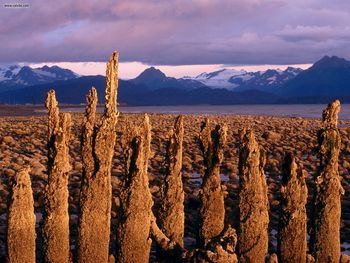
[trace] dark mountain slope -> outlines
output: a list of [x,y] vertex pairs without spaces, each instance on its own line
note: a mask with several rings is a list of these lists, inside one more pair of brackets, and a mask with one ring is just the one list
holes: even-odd
[[302,72],[293,79],[286,83],[280,90],[280,95],[287,97],[339,97],[350,96],[350,62],[342,58],[325,56],[308,69]]
[[[200,88],[188,90],[176,88],[163,88],[155,90],[151,90],[147,87],[141,84],[136,84],[132,82],[123,80],[119,80],[118,99],[118,103],[124,105],[190,105],[207,104],[218,105],[241,104],[274,103],[278,98],[272,94],[260,91],[253,90],[241,92],[234,92],[223,89]],[[37,104],[42,104],[45,100],[47,91],[54,87],[56,92],[57,98],[60,103],[73,104],[85,103],[86,94],[92,86],[96,87],[99,97],[99,104],[104,102],[105,77],[101,76],[88,76],[75,79],[27,87],[16,90],[0,92],[0,103],[17,103],[22,104],[26,103]]]
[[144,71],[138,76],[135,79],[129,80],[131,83],[138,84],[142,84],[148,87],[149,90],[154,90],[166,88],[171,88],[184,89],[188,90],[203,87],[205,87],[205,85],[198,81],[189,79],[178,79],[171,77],[167,77],[161,70],[151,67]]

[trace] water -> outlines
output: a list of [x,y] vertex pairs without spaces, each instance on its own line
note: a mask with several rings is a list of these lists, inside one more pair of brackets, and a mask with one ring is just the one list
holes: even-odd
[[[213,114],[218,115],[257,115],[287,117],[293,117],[316,118],[320,119],[322,115],[322,110],[328,105],[322,104],[296,104],[294,105],[217,105],[219,106],[211,105],[178,106],[142,106],[128,107],[122,106],[118,107],[118,110],[123,113],[155,113],[170,114],[209,115]],[[350,104],[342,104],[339,118],[343,120],[350,120]],[[68,107],[61,110],[67,112],[84,112],[84,107]],[[98,107],[97,112],[103,112],[103,107]]]

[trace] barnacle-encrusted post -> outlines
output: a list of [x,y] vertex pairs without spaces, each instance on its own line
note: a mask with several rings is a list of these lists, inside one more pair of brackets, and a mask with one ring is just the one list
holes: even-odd
[[256,141],[253,131],[249,130],[243,134],[239,158],[239,168],[240,184],[239,203],[240,217],[238,237],[238,242],[239,262],[264,262],[268,251],[268,222],[269,224],[267,187],[264,173],[265,159],[265,154]]
[[305,263],[307,255],[307,241],[306,237],[307,225],[307,221],[306,206],[308,193],[307,186],[305,182],[305,174],[302,169],[297,166],[295,159],[292,153],[287,153],[284,160],[282,171],[281,203],[280,222],[278,240],[278,250],[279,258],[281,262],[291,263],[296,262]]
[[151,194],[149,190],[149,186],[147,172],[148,158],[150,154],[150,145],[151,133],[148,115],[145,115],[143,127],[122,140],[123,149],[126,159],[126,174],[124,183],[120,198],[120,206],[117,231],[117,262],[124,263],[131,262],[148,262],[151,244],[152,242],[150,237],[151,223],[153,219],[152,208],[153,203]]
[[184,194],[181,169],[182,167],[182,148],[184,132],[183,121],[183,116],[177,116],[175,123],[174,128],[168,139],[166,147],[165,166],[165,179],[161,189],[161,203],[158,215],[159,226],[167,237],[179,244],[183,246],[184,230]]
[[335,99],[323,112],[323,118],[322,127],[318,134],[319,151],[320,161],[320,168],[319,173],[316,179],[316,191],[314,209],[314,221],[312,235],[311,239],[312,243],[313,252],[316,262],[339,262],[340,256],[340,229],[341,207],[341,196],[344,192],[340,180],[338,169],[338,160],[341,147],[341,138],[337,127],[338,121],[338,114],[340,110],[340,102]]
[[227,128],[226,125],[221,126],[217,124],[214,130],[210,130],[209,120],[207,119],[202,124],[199,140],[205,167],[205,173],[203,177],[203,182],[201,188],[202,188],[200,197],[201,201],[200,216],[200,227],[199,234],[200,242],[204,245],[212,238],[218,236],[224,228],[225,209],[224,206],[224,194],[221,186],[220,167],[223,157],[223,147],[226,141]]
[[69,228],[68,201],[68,173],[71,168],[69,161],[69,144],[71,121],[70,114],[66,113],[60,115],[54,91],[49,90],[46,101],[46,107],[48,111],[48,161],[47,165],[48,179],[44,195],[43,220],[42,230],[43,242],[43,256],[44,262],[58,262],[62,263],[70,261]]
[[29,174],[29,167],[16,173],[10,194],[7,219],[7,231],[6,235],[7,239],[7,262],[12,263],[22,262],[31,263],[36,263],[35,254],[35,241],[36,237],[35,230],[35,224],[34,203],[30,177]]
[[115,129],[118,115],[117,112],[118,54],[115,50],[107,64],[106,77],[106,99],[104,113],[100,121],[95,125],[97,98],[96,90],[92,88],[87,97],[87,104],[82,135],[82,150],[83,170],[82,183],[80,197],[80,213],[78,225],[78,262],[82,263],[91,262],[108,262],[109,254],[110,224],[112,191],[111,180],[111,168],[116,136]]

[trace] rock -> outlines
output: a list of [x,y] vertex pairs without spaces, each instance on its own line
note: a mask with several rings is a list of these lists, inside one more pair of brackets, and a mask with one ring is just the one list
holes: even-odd
[[338,262],[343,263],[350,263],[350,256],[345,254],[341,254],[340,261]]
[[82,172],[83,166],[81,162],[74,162],[73,169],[74,170],[80,172]]
[[268,258],[268,263],[278,263],[278,258],[276,254],[271,254]]
[[14,137],[8,136],[4,136],[2,139],[2,141],[4,144],[12,146],[16,144],[16,141],[12,138]]
[[263,138],[271,142],[275,142],[275,143],[281,140],[281,135],[278,133],[271,131],[267,131],[262,134],[262,138]]
[[313,256],[309,254],[307,254],[306,261],[306,263],[315,263],[315,260]]
[[37,176],[41,178],[46,180],[47,179],[47,175],[44,175],[44,171],[46,170],[46,167],[40,163],[39,162],[35,162],[33,166],[31,166],[31,171],[30,173],[35,176]]

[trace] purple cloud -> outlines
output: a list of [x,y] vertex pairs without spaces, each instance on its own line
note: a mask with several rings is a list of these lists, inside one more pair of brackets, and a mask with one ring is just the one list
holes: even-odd
[[313,62],[326,54],[337,55],[350,58],[350,2],[346,0],[312,0],[308,1],[264,0],[178,0],[169,1],[149,0],[130,1],[126,0],[111,1],[103,0],[96,1],[77,0],[70,3],[57,1],[44,2],[37,0],[31,0],[29,8],[15,9],[0,7],[0,62],[105,61],[113,49],[119,49],[121,61],[138,61],[150,64],[176,65],[191,64],[292,64]]

